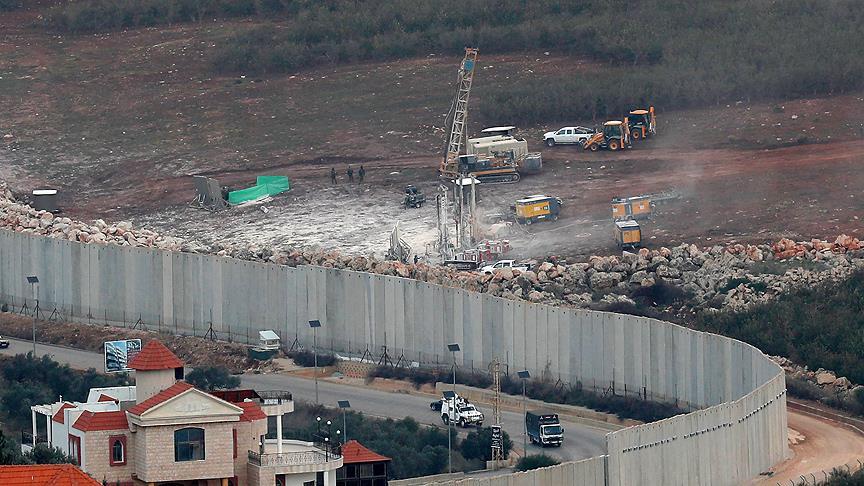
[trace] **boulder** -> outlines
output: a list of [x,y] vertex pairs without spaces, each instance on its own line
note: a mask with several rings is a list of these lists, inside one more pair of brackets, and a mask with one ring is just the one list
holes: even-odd
[[621,274],[610,272],[597,272],[592,274],[589,280],[589,284],[592,289],[602,289],[611,288],[621,281]]
[[815,377],[817,385],[826,385],[834,383],[838,378],[832,373],[828,371],[823,371],[817,373]]

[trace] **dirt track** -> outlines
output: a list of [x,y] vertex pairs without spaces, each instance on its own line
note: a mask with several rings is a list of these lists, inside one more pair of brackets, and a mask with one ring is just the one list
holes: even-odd
[[833,468],[848,464],[855,470],[859,460],[864,460],[864,435],[840,423],[789,409],[788,421],[790,432],[790,444],[792,456],[787,460],[772,469],[773,476],[761,478],[752,483],[762,485],[791,484],[790,480],[797,484],[803,474],[809,479],[811,474],[818,480],[824,479],[824,471],[829,474]]

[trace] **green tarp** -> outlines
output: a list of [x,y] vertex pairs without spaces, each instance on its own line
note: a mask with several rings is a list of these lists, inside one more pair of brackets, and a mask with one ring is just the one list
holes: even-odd
[[232,204],[238,204],[263,198],[269,196],[273,196],[286,191],[290,190],[290,182],[288,178],[284,176],[257,176],[256,185],[245,189],[234,191],[228,193],[228,202]]

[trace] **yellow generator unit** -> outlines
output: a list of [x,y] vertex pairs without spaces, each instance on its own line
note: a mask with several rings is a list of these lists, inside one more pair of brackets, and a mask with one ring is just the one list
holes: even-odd
[[650,218],[653,210],[653,204],[650,196],[645,195],[625,198],[614,198],[612,201],[612,214],[613,220],[619,220],[632,219],[637,220]]
[[639,223],[632,220],[626,221],[615,221],[615,235],[617,246],[620,248],[635,248],[641,245],[641,231]]
[[523,199],[517,200],[515,205],[516,219],[520,224],[531,224],[538,221],[549,220],[553,221],[557,220],[563,203],[560,198],[541,195],[535,195]]

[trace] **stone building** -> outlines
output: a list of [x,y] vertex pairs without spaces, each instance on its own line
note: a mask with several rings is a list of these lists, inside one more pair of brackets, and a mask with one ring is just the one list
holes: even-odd
[[[290,393],[282,391],[257,392],[249,390],[209,393],[197,389],[184,381],[184,365],[167,347],[155,340],[149,342],[128,364],[135,372],[136,386],[92,389],[85,403],[64,401],[32,407],[34,446],[39,424],[38,415],[45,416],[47,442],[76,458],[82,470],[97,481],[120,486],[162,485],[183,486],[336,486],[336,469],[343,465],[340,448],[329,445],[282,439],[282,415],[293,412],[293,399]],[[275,417],[277,433],[274,439],[266,439],[268,417]]]

